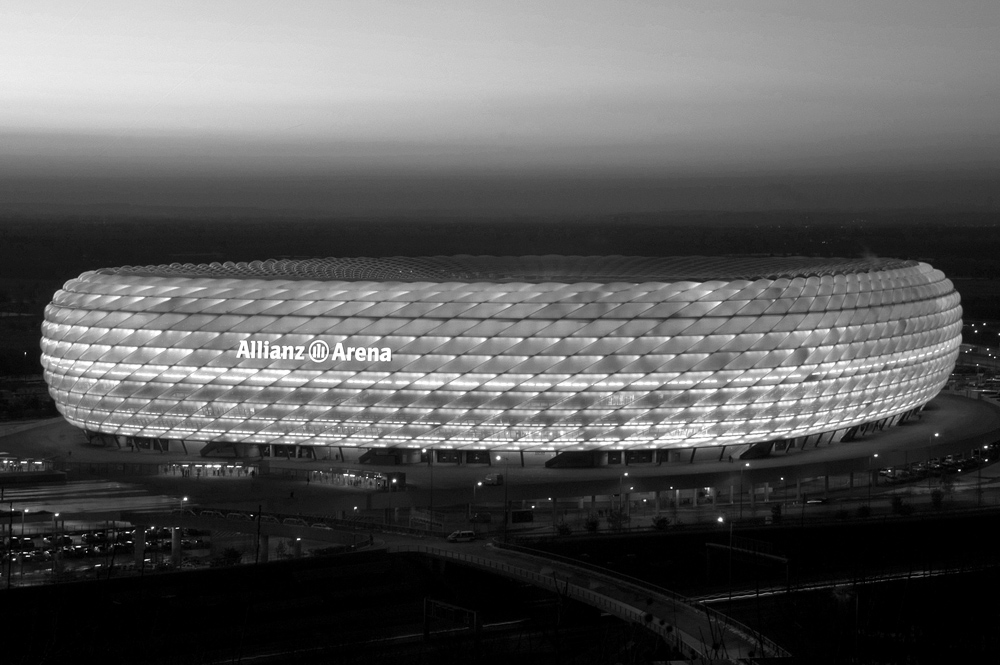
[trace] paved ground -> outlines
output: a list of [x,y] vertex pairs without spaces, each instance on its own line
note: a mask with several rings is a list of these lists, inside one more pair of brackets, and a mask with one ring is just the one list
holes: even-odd
[[[262,506],[272,512],[325,514],[369,508],[458,505],[472,503],[501,505],[504,500],[523,501],[616,494],[621,490],[632,495],[676,488],[715,487],[727,492],[730,486],[769,483],[773,489],[794,487],[794,479],[814,478],[826,474],[844,474],[967,451],[975,446],[1000,439],[1000,409],[988,403],[949,395],[938,396],[918,420],[871,436],[859,441],[752,461],[747,468],[743,462],[709,462],[650,465],[609,466],[596,469],[548,469],[538,466],[520,467],[517,453],[510,454],[510,464],[451,466],[400,465],[381,469],[406,472],[409,492],[373,493],[279,477],[223,477],[184,478],[177,476],[114,477],[142,487],[150,494],[175,497],[189,496],[193,504],[250,507]],[[81,432],[58,418],[10,427],[6,436],[0,430],[0,451],[22,456],[54,458],[58,461],[109,464],[182,462],[197,459],[190,455],[88,446]],[[271,468],[330,469],[330,461],[271,460]],[[505,472],[508,485],[472,489],[490,472]],[[873,453],[880,453],[873,466]]]

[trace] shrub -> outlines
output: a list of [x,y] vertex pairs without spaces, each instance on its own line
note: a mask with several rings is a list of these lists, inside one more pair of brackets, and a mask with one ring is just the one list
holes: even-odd
[[671,522],[671,520],[664,516],[658,516],[654,518],[652,523],[654,528],[662,531],[667,529]]
[[779,504],[775,504],[771,506],[771,511],[772,523],[777,524],[781,522],[782,516],[782,506]]
[[892,510],[894,514],[904,516],[912,514],[913,510],[912,506],[905,504],[901,496],[894,496],[892,499]]
[[220,565],[227,566],[233,566],[239,563],[242,557],[242,552],[234,547],[226,547],[219,558],[222,560]]
[[571,534],[571,528],[565,523],[559,523],[556,528],[558,535],[562,536],[566,536]]
[[856,513],[858,518],[867,518],[871,516],[871,510],[870,506],[866,505],[862,505],[857,508]]
[[623,529],[630,519],[630,516],[626,513],[624,509],[618,509],[610,512],[607,517],[608,527],[615,531]]
[[931,500],[932,504],[935,509],[940,509],[942,506],[944,496],[944,492],[940,489],[934,489],[931,493]]
[[597,516],[591,514],[585,519],[584,526],[587,532],[592,533],[596,533],[599,527],[599,520]]

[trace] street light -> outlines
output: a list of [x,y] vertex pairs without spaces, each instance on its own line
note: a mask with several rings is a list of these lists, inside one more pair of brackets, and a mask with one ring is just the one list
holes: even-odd
[[629,473],[625,471],[619,478],[619,512],[622,512],[624,507],[623,481],[624,477],[628,477]]
[[[9,504],[8,540],[9,541],[13,536],[13,504],[12,500]],[[7,589],[11,588],[12,565],[13,557],[9,555],[8,559],[7,576]]]
[[[508,488],[510,479],[509,474],[509,455],[504,455],[503,459],[505,464],[504,469],[504,477],[503,481],[504,489],[504,520],[503,525],[504,539],[504,543],[507,543],[508,539],[509,502],[508,497]],[[501,456],[496,454],[496,461],[501,461]]]
[[[981,454],[979,462],[977,466],[977,507],[981,507],[982,503],[982,495],[983,491],[982,486],[982,479],[981,474],[983,462],[983,455]],[[984,450],[989,448],[989,445],[983,447]]]
[[874,482],[874,477],[872,474],[872,458],[878,458],[878,453],[875,453],[873,456],[868,458],[868,469],[869,473],[868,484],[868,505],[870,509],[872,489]]
[[476,498],[477,492],[477,488],[482,486],[482,481],[478,481],[473,487],[473,501],[470,505],[469,512],[470,519],[473,514],[473,510],[477,500]]
[[423,448],[420,452],[428,454],[428,465],[430,469],[430,491],[429,504],[430,520],[429,524],[432,529],[434,520],[433,509],[434,487],[433,482],[433,450],[429,451],[427,448]]
[[[927,471],[928,485],[928,489],[930,489],[932,484],[931,480],[932,476],[929,462],[931,453],[930,448],[928,450],[928,460]],[[929,434],[929,447],[933,444],[934,439],[939,437],[939,433],[935,432],[932,436]]]
[[[630,521],[631,503],[630,499],[626,503],[626,524],[629,524],[628,528],[630,531]],[[630,493],[634,491],[634,486],[630,486],[629,489]],[[630,494],[628,496],[630,497]]]
[[53,550],[52,569],[53,575],[58,574],[60,554],[62,547],[62,542],[58,527],[58,520],[60,513],[55,512],[52,519],[53,525]]
[[750,463],[746,462],[744,466],[740,468],[740,493],[739,516],[742,520],[743,512],[743,473],[744,469],[750,467]]

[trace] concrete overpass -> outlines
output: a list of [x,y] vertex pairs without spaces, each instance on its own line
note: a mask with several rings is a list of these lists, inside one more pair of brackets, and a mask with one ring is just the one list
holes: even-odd
[[415,553],[453,564],[468,566],[537,586],[609,613],[625,621],[642,625],[686,656],[709,659],[713,662],[745,663],[757,658],[790,658],[789,652],[764,636],[724,615],[667,590],[648,583],[560,557],[515,546],[496,543],[428,544],[395,541],[387,545],[391,553]]
[[[785,650],[762,635],[724,615],[666,589],[598,567],[523,547],[495,542],[451,543],[425,539],[426,532],[358,521],[276,514],[252,514],[244,511],[204,509],[175,511],[169,513],[123,512],[119,517],[137,526],[173,526],[173,556],[180,557],[180,527],[227,531],[260,536],[264,543],[269,537],[295,538],[353,546],[358,533],[370,534],[375,530],[380,532],[378,541],[363,539],[361,546],[386,547],[391,554],[414,553],[449,563],[468,566],[537,586],[609,613],[623,620],[644,626],[683,653],[725,662],[744,662],[755,657],[788,657]],[[137,543],[134,554],[138,562],[144,555]],[[260,551],[268,551],[263,542]]]

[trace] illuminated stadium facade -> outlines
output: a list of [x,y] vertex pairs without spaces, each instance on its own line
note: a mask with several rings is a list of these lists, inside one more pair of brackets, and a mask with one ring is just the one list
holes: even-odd
[[923,407],[943,387],[957,359],[962,324],[958,293],[941,272],[924,263],[887,259],[744,258],[510,257],[455,257],[288,260],[232,264],[125,267],[88,272],[64,285],[46,311],[41,355],[50,392],[66,420],[94,435],[231,445],[244,455],[272,454],[274,447],[470,451],[469,458],[488,450],[563,451],[670,450],[717,445],[738,453],[752,447],[849,439],[859,428],[887,426]]

